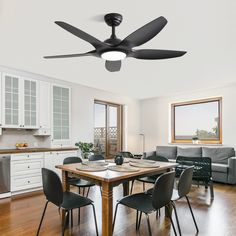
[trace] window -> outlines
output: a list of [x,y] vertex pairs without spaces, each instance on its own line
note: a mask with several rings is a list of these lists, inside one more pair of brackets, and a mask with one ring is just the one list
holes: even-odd
[[202,100],[179,103],[175,103],[171,105],[172,119],[172,143],[188,143],[198,141],[201,143],[214,143],[218,144],[222,143],[222,119],[221,115],[222,101],[222,97],[207,99]]

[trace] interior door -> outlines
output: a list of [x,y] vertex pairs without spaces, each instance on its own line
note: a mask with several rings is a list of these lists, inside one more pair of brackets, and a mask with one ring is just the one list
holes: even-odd
[[106,102],[99,101],[95,101],[94,106],[94,145],[96,153],[101,154],[107,158],[114,157],[122,148],[122,122],[121,105],[117,104],[114,104]]

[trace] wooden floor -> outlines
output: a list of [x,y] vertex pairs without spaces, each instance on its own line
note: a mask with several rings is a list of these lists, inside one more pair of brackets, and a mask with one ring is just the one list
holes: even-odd
[[[200,231],[198,235],[215,236],[230,236],[236,235],[236,186],[220,184],[214,184],[215,198],[211,203],[210,198],[209,191],[205,191],[205,188],[201,186],[200,187],[194,186],[190,195],[191,202]],[[43,193],[39,193],[31,196],[4,199],[0,200],[0,236],[28,236],[35,235],[44,205],[45,199]],[[146,220],[143,218],[139,233],[135,229],[135,211],[122,206],[118,209],[118,215],[114,232],[115,236],[125,236],[148,235]],[[79,227],[76,223],[77,219],[77,211],[74,211],[74,227],[66,230],[66,235],[74,235],[91,236],[95,235],[95,230],[93,217],[91,207],[85,207],[81,212],[81,223]],[[56,235],[60,235],[61,230],[60,219],[57,208],[51,204],[46,212],[45,219],[42,226],[40,235],[51,236]],[[177,205],[182,231],[183,235],[196,235],[194,225],[188,207],[183,199]],[[161,212],[161,216],[157,221],[154,213],[150,218],[153,235],[161,235],[159,236],[174,235],[171,228],[169,220],[164,217],[164,208]],[[89,197],[94,200],[95,204],[98,223],[100,235],[101,235],[101,202],[100,189],[97,187],[93,187],[90,192]],[[114,190],[114,199],[116,200],[122,196],[122,188],[117,186]],[[140,183],[135,183],[135,192],[141,191],[142,187]],[[113,202],[115,206],[116,201]]]

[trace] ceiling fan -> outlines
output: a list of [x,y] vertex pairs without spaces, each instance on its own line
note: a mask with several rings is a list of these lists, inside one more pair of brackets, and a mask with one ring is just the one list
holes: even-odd
[[59,21],[55,21],[55,23],[67,31],[84,40],[91,44],[95,49],[95,50],[80,54],[71,54],[63,55],[47,56],[43,57],[47,59],[60,58],[65,58],[76,57],[91,56],[100,57],[105,60],[105,66],[108,71],[112,72],[119,71],[121,67],[121,61],[127,57],[132,57],[138,59],[152,60],[161,59],[165,59],[183,56],[187,52],[183,51],[164,50],[156,49],[133,49],[133,48],[141,45],[152,39],[154,37],[162,30],[167,23],[167,20],[162,16],[157,18],[138,29],[122,40],[116,37],[115,30],[116,27],[119,26],[123,18],[121,14],[115,13],[109,13],[104,16],[105,23],[112,28],[112,33],[110,37],[103,42],[99,40],[87,33],[65,22]]

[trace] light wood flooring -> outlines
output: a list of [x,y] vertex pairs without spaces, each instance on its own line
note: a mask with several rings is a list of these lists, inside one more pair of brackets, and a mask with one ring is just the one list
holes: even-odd
[[[232,236],[236,235],[236,186],[220,184],[214,183],[215,198],[211,203],[210,198],[209,190],[205,190],[204,186],[193,186],[192,191],[189,196],[200,231],[198,235],[211,236]],[[45,197],[41,192],[30,196],[17,197],[4,199],[0,199],[0,236],[31,236],[35,235],[45,202]],[[135,222],[136,212],[123,206],[119,206],[114,235],[119,236],[125,236],[148,235],[148,231],[145,216],[142,220],[140,231],[136,232],[135,227]],[[91,236],[95,235],[95,227],[91,207],[87,206],[81,210],[81,223],[79,227],[77,224],[77,211],[74,211],[74,227],[66,230],[66,235],[74,235]],[[60,235],[61,231],[60,216],[57,209],[54,205],[49,204],[41,230],[41,235],[49,236]],[[195,229],[186,201],[182,200],[177,203],[177,208],[183,235],[195,235]],[[152,232],[154,236],[158,235],[163,236],[174,235],[169,220],[164,217],[164,209],[162,209],[160,218],[157,221],[154,213],[150,216]],[[99,230],[101,236],[101,197],[99,187],[93,187],[90,191],[89,197],[94,200],[95,204]],[[118,198],[122,197],[122,186],[114,188],[114,207]],[[142,191],[142,185],[136,181],[134,192]]]

